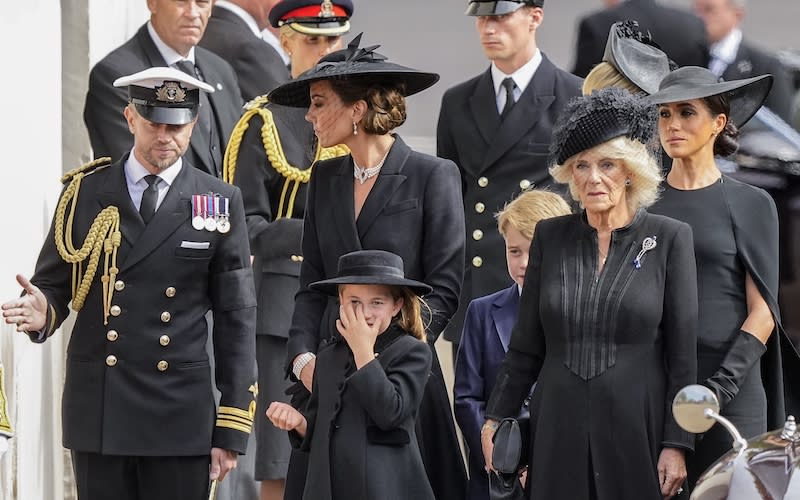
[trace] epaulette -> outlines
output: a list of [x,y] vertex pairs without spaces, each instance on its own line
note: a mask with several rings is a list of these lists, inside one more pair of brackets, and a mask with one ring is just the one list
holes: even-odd
[[61,181],[63,185],[69,182],[77,175],[82,173],[87,175],[94,172],[110,166],[113,160],[109,157],[101,157],[67,172],[62,176]]
[[264,94],[254,98],[245,104],[244,103],[243,109],[246,111],[259,108],[264,106],[269,103],[268,94]]

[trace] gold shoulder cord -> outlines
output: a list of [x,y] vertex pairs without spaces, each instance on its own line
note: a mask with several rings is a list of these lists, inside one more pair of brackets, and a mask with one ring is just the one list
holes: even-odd
[[[250,119],[257,114],[261,117],[263,124],[261,130],[262,142],[269,162],[275,170],[285,178],[276,219],[284,217],[288,218],[292,217],[296,195],[301,184],[308,183],[312,172],[313,166],[318,161],[343,156],[349,153],[349,149],[343,145],[339,145],[329,148],[322,148],[317,144],[315,156],[311,166],[305,169],[300,169],[289,164],[282,147],[279,132],[275,124],[271,111],[264,107],[268,102],[267,96],[263,95],[256,98],[245,105],[245,112],[236,125],[231,135],[225,154],[223,169],[223,180],[233,185],[235,175],[239,151],[243,137],[249,126]],[[286,196],[291,186],[291,191],[287,204]]]
[[[80,249],[74,248],[72,231],[76,205],[82,179],[99,168],[103,168],[111,164],[111,158],[103,157],[66,173],[62,178],[62,183],[69,182],[57,205],[54,231],[56,247],[62,259],[73,266],[72,281],[72,308],[77,312],[82,308],[97,270],[101,251],[105,254],[104,265],[104,273],[101,278],[103,293],[104,324],[107,324],[114,290],[113,285],[118,273],[116,262],[117,251],[121,243],[120,218],[117,206],[107,206],[95,218]],[[69,204],[69,211],[65,227],[65,215]],[[85,271],[82,264],[88,259]]]

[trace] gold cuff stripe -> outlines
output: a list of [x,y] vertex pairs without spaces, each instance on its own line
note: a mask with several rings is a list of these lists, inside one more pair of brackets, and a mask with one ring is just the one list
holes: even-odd
[[253,423],[252,420],[226,416],[218,416],[218,421],[226,421],[233,422],[238,424],[252,427]]
[[46,333],[47,337],[51,336],[55,331],[56,321],[57,321],[55,309],[53,305],[50,305],[51,319],[50,324]]
[[228,428],[240,431],[249,435],[252,427],[239,424],[234,422],[230,422],[219,420],[216,422],[216,426],[219,427]]
[[248,420],[252,422],[252,418],[250,416],[249,411],[238,408],[232,407],[220,406],[218,413],[220,415],[226,415],[237,416]]

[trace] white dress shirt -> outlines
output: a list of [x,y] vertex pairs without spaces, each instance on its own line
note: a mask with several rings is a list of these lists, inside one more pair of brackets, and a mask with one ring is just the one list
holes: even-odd
[[[132,150],[127,160],[124,165],[124,170],[127,187],[133,203],[138,212],[140,208],[143,194],[148,185],[144,177],[151,174],[139,161]],[[182,166],[182,158],[179,158],[177,162],[171,166],[160,171],[158,175],[161,180],[157,186],[159,192],[155,210],[158,210],[170,187],[181,170]]]
[[178,61],[185,60],[191,61],[194,65],[195,61],[195,46],[191,47],[187,56],[185,57],[167,45],[157,34],[150,21],[147,21],[147,27],[148,31],[154,43],[168,66],[174,66]]
[[715,43],[711,44],[709,49],[711,57],[709,68],[712,72],[718,76],[722,75],[730,64],[736,60],[737,53],[742,40],[742,31],[736,28],[722,39]]
[[542,56],[540,50],[536,49],[534,56],[525,64],[512,74],[508,75],[503,73],[493,62],[491,66],[491,73],[493,81],[496,98],[498,113],[502,113],[506,102],[506,92],[502,85],[503,80],[508,77],[512,78],[516,86],[513,92],[515,102],[518,100],[531,81],[542,60]]

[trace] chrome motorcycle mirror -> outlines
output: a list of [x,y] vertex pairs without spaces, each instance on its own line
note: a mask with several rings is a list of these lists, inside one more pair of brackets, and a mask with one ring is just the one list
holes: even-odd
[[673,401],[672,412],[677,422],[684,430],[694,433],[702,433],[707,431],[717,422],[723,425],[734,439],[733,446],[734,450],[745,448],[747,444],[733,424],[719,414],[720,406],[715,394],[705,386],[694,384],[685,387],[679,391]]

